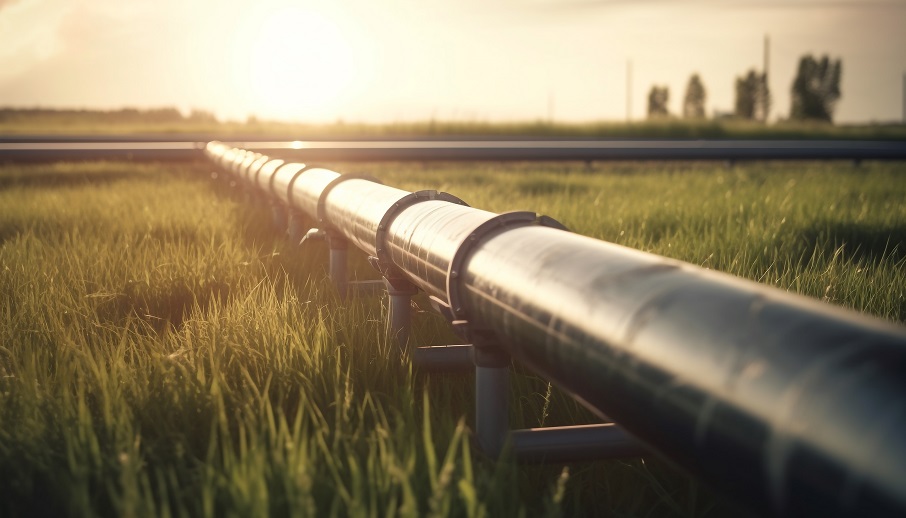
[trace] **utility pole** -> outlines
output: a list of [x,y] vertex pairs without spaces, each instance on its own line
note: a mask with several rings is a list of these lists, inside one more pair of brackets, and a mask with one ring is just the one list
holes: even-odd
[[549,124],[553,124],[554,116],[554,99],[552,90],[549,90],[548,95],[548,120]]
[[903,78],[903,124],[906,125],[906,73],[904,73]]
[[632,99],[632,59],[627,60],[626,84],[626,121],[631,123],[632,117],[631,109]]
[[769,35],[765,34],[764,40],[763,61],[764,86],[765,92],[763,122],[768,122],[770,107],[769,91],[770,93],[769,84],[769,78],[770,42]]

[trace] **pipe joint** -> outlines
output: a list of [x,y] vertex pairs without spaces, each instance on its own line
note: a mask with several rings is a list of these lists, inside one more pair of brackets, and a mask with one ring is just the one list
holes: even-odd
[[379,223],[375,236],[375,248],[378,260],[386,264],[392,264],[392,260],[387,243],[387,233],[393,221],[402,211],[411,206],[418,203],[431,200],[444,201],[465,206],[469,206],[464,201],[457,197],[447,193],[434,190],[423,190],[408,194],[397,201],[386,211]]
[[327,184],[322,190],[319,196],[317,205],[316,214],[317,219],[321,224],[325,226],[329,224],[326,214],[326,199],[329,194],[338,184],[348,180],[358,179],[365,180],[381,184],[383,183],[372,175],[364,174],[351,173],[349,174],[341,174]]
[[495,332],[489,329],[476,328],[467,321],[462,320],[458,320],[451,323],[455,330],[460,334],[467,337],[470,342],[473,346],[472,351],[472,356],[473,362],[477,367],[494,368],[505,368],[509,367],[511,360],[509,353],[501,346]]
[[469,316],[462,302],[461,286],[465,271],[465,265],[472,253],[486,240],[504,231],[514,228],[532,225],[544,226],[564,230],[568,230],[565,226],[552,218],[527,211],[518,211],[500,214],[484,222],[474,229],[458,246],[448,267],[446,285],[449,305],[454,315],[458,319],[467,320]]

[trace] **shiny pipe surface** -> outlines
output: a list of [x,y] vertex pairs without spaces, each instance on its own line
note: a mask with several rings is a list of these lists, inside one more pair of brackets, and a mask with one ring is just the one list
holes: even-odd
[[[463,313],[473,325],[493,329],[509,353],[601,414],[607,415],[649,446],[714,485],[759,510],[784,515],[902,515],[906,504],[906,332],[903,328],[728,275],[546,227],[521,226],[489,234],[467,254],[458,278]],[[447,300],[446,282],[450,261],[475,228],[496,215],[488,212],[432,199],[405,208],[392,220],[386,238],[393,264],[428,294]],[[360,198],[397,191],[358,180],[337,183],[326,201],[328,224],[355,242],[366,241],[367,228],[343,206],[368,205]],[[301,175],[293,184],[292,207],[314,216],[322,190],[339,175],[327,169]],[[375,221],[380,204],[374,205],[367,221]]]
[[232,165],[232,171],[234,175],[239,175],[242,170],[247,164],[251,164],[255,159],[258,155],[255,153],[249,152],[244,154],[241,158],[237,158]]
[[376,234],[383,217],[398,201],[410,193],[363,179],[351,179],[335,185],[326,196],[325,205],[325,212],[329,221],[348,239],[367,254],[376,256]]
[[290,199],[291,206],[301,211],[311,218],[313,221],[318,222],[318,204],[322,193],[326,186],[340,176],[339,173],[321,168],[314,168],[306,171],[293,182],[292,191]]
[[252,188],[254,187],[254,180],[259,170],[272,159],[264,154],[250,164],[248,168],[243,171],[241,177],[247,187]]
[[427,293],[443,300],[448,300],[446,285],[448,268],[457,250],[480,224],[494,217],[494,213],[442,201],[432,200],[415,204],[400,212],[390,225],[387,238],[390,255],[394,264],[409,276],[411,281]]
[[264,193],[270,195],[271,193],[270,185],[274,174],[279,168],[283,166],[284,162],[285,161],[277,159],[278,160],[271,160],[266,163],[259,169],[255,179],[255,186]]
[[228,170],[224,161],[226,156],[226,152],[230,149],[218,143],[210,143],[205,147],[205,152],[212,161],[221,169]]
[[229,169],[228,164],[231,159],[235,156],[236,150],[229,149],[219,156],[219,165],[225,169]]
[[229,149],[220,156],[220,165],[225,168],[229,170],[229,164],[238,151],[234,149]]
[[906,504],[906,333],[903,328],[740,279],[594,239],[540,227],[521,227],[501,233],[483,243],[467,260],[463,283],[467,318],[496,330],[512,355],[684,467],[762,511],[787,515],[898,514]]
[[254,162],[259,159],[262,155],[255,153],[251,153],[244,159],[239,167],[234,171],[234,175],[239,178],[243,178],[244,175]]
[[252,155],[253,153],[248,151],[242,150],[234,155],[233,157],[227,165],[230,172],[235,174],[246,157]]
[[282,166],[273,174],[271,184],[271,195],[284,204],[289,204],[289,187],[296,175],[305,168],[305,164],[295,163],[289,163]]

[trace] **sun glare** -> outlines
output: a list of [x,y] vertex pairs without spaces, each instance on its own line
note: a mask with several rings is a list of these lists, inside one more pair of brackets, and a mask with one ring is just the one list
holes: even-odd
[[346,38],[331,20],[314,11],[295,7],[286,7],[272,10],[262,19],[248,21],[256,26],[249,28],[247,46],[236,51],[244,55],[247,66],[248,103],[255,113],[268,118],[289,119],[322,119],[336,112],[337,103],[354,78],[353,58]]

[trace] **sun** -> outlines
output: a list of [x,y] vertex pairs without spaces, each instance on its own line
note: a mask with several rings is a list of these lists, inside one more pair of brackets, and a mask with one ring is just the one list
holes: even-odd
[[315,11],[294,6],[287,6],[271,10],[263,16],[248,21],[246,37],[240,39],[243,48],[238,48],[236,54],[241,56],[246,66],[241,67],[247,87],[247,104],[256,114],[269,118],[307,120],[332,118],[337,113],[338,103],[354,79],[354,60],[347,40],[337,26],[328,18]]

